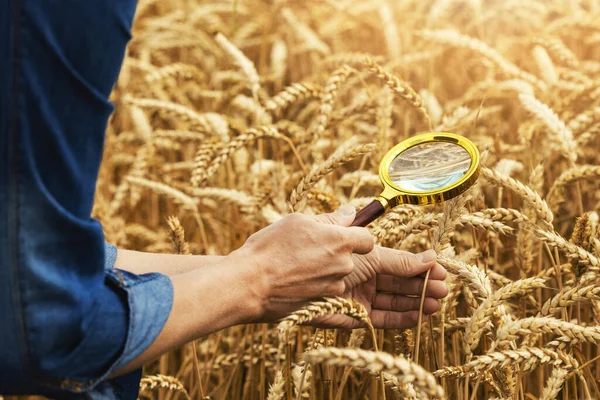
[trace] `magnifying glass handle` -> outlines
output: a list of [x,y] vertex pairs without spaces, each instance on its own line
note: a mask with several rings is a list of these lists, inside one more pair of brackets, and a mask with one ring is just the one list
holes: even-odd
[[379,201],[375,200],[357,212],[356,217],[350,226],[357,226],[364,227],[385,213],[385,208]]

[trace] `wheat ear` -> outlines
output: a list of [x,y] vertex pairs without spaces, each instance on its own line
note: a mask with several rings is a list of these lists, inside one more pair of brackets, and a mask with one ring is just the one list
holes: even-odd
[[244,53],[233,44],[221,33],[216,33],[214,37],[215,42],[229,55],[236,66],[240,69],[247,79],[254,98],[258,98],[258,92],[260,89],[260,79],[255,67],[254,63],[245,56]]
[[446,397],[444,391],[437,383],[432,374],[428,372],[420,366],[402,357],[395,357],[387,353],[376,352],[359,349],[324,348],[308,352],[305,356],[305,361],[313,363],[323,363],[328,365],[345,366],[366,369],[373,374],[387,373],[396,376],[400,382],[413,384],[415,388],[421,391],[429,398],[435,398],[442,399]]
[[304,100],[313,98],[317,99],[321,97],[322,88],[315,84],[307,82],[300,83],[295,83],[285,88],[280,92],[265,102],[265,109],[275,117],[280,117],[284,110],[292,105]]
[[173,247],[177,254],[182,254],[187,255],[191,254],[188,243],[185,240],[185,233],[183,228],[178,218],[174,216],[172,216],[166,219],[170,229],[169,234]]
[[600,166],[592,165],[579,165],[564,172],[555,180],[546,197],[551,208],[551,209],[556,211],[561,202],[565,201],[565,187],[571,183],[580,180],[585,179],[600,178]]
[[284,392],[285,380],[282,371],[278,370],[275,376],[274,383],[270,386],[267,398],[267,400],[280,400],[283,398],[285,391]]
[[485,43],[469,36],[463,35],[454,30],[425,30],[420,33],[421,37],[428,41],[441,43],[457,47],[468,49],[480,54],[498,66],[500,70],[509,76],[521,79],[533,85],[542,90],[545,90],[546,86],[544,83],[529,73],[525,72],[509,61],[499,53]]
[[350,299],[337,297],[333,298],[326,298],[322,301],[311,302],[308,306],[296,311],[282,319],[278,326],[280,341],[285,343],[287,334],[296,326],[310,321],[314,319],[329,315],[342,314],[361,321],[367,325],[371,326],[367,311],[362,304]]
[[233,139],[222,148],[208,166],[204,174],[198,174],[196,181],[197,186],[203,186],[210,177],[212,177],[221,166],[235,151],[260,138],[270,138],[282,140],[290,142],[288,138],[280,134],[277,129],[271,126],[263,126],[249,129],[243,134]]
[[557,335],[561,341],[572,341],[572,340],[596,343],[600,342],[600,327],[596,326],[591,327],[587,327],[549,317],[529,317],[514,321],[503,326],[498,329],[496,334],[498,342],[502,342],[516,339],[520,335],[528,335],[534,333],[547,333]]
[[343,146],[340,150],[336,152],[324,162],[314,167],[298,184],[290,196],[289,204],[292,211],[293,211],[296,205],[317,182],[335,169],[346,163],[351,161],[374,150],[376,146],[373,144],[366,144],[353,148],[347,148]]
[[123,101],[141,108],[155,110],[169,117],[186,123],[193,129],[208,133],[212,133],[212,128],[206,116],[198,113],[190,108],[176,103],[161,100],[151,99],[126,97]]
[[147,390],[152,390],[156,388],[161,388],[166,389],[172,391],[177,391],[183,393],[186,399],[191,399],[187,391],[181,382],[176,377],[158,374],[156,375],[143,377],[140,382],[140,392]]
[[546,385],[543,390],[540,396],[540,400],[553,400],[557,398],[558,394],[565,382],[569,373],[567,369],[560,367],[555,367],[547,381]]
[[316,118],[314,127],[310,132],[313,138],[313,143],[325,130],[330,116],[333,112],[333,106],[339,90],[344,83],[355,70],[347,65],[344,65],[332,73],[328,79],[323,91],[319,112]]
[[512,191],[532,206],[539,218],[544,222],[545,226],[550,229],[552,228],[553,214],[545,200],[543,200],[539,194],[529,187],[518,181],[510,177],[504,176],[494,169],[490,169],[482,166],[481,171],[482,176],[489,180],[498,184]]
[[582,286],[584,287],[579,286],[571,288],[565,288],[553,297],[545,302],[539,314],[541,316],[548,316],[557,313],[562,308],[584,301],[600,301],[600,286],[594,285]]
[[488,323],[495,309],[505,301],[517,295],[524,295],[533,290],[544,287],[545,279],[539,278],[526,278],[511,283],[501,288],[490,297],[483,302],[481,304],[473,314],[466,327],[464,336],[464,340],[466,347],[466,353],[470,355],[479,343],[481,337],[485,332],[485,327]]
[[408,103],[419,112],[431,129],[431,119],[427,110],[421,97],[409,84],[387,71],[381,66],[375,62],[372,58],[366,58],[363,63],[369,71],[373,73],[391,89],[393,93]]

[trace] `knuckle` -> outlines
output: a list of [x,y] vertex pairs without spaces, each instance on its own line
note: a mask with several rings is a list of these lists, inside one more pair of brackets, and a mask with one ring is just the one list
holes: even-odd
[[375,245],[375,240],[374,238],[366,228],[361,228],[361,230],[357,235],[357,239],[360,243],[360,247],[369,252],[373,250]]
[[414,264],[416,260],[416,256],[412,254],[408,253],[401,253],[397,255],[397,263],[401,271],[403,271],[407,276],[411,272],[413,268],[413,264]]
[[335,243],[337,247],[340,251],[345,252],[351,251],[351,241],[350,241],[348,236],[345,232],[340,229],[336,229],[331,231],[331,240]]
[[[417,286],[417,293],[419,293],[419,294],[423,292],[425,282],[424,279],[418,279]],[[428,289],[429,291],[429,288]]]
[[331,224],[335,224],[336,222],[336,221],[331,214],[322,214],[320,217],[322,218],[324,222]]
[[391,313],[384,313],[383,316],[383,322],[384,326],[388,327],[392,325],[393,322],[392,315]]
[[354,271],[354,263],[351,257],[347,257],[343,264],[342,273],[343,271],[344,276],[348,275]]
[[250,245],[256,241],[257,239],[257,233],[254,233],[247,238],[245,242],[246,245]]
[[405,284],[405,280],[401,277],[393,275],[391,278],[391,284],[392,290],[398,290]]
[[296,212],[293,213],[286,216],[286,218],[287,222],[293,224],[301,224],[305,222],[307,217],[300,213]]
[[370,242],[368,248],[369,246],[369,251],[371,251],[375,249],[375,243],[376,245],[375,238],[369,233],[368,232],[369,236],[369,240]]
[[411,306],[412,305],[411,309],[415,310],[419,310],[420,306],[421,299],[418,297],[414,297],[416,298],[412,298],[411,302],[412,302]]

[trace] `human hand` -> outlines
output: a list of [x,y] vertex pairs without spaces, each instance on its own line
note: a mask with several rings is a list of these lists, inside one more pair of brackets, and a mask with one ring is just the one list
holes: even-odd
[[[371,253],[363,255],[354,255],[354,271],[344,279],[346,290],[343,297],[352,298],[365,306],[375,328],[390,329],[403,329],[410,328],[416,325],[418,320],[420,301],[426,272],[431,269],[427,286],[423,312],[427,315],[434,314],[440,307],[439,300],[448,294],[448,289],[444,281],[447,275],[446,270],[440,265],[436,263],[436,254],[432,249],[418,254],[376,246]],[[359,322],[349,317],[341,315],[334,315],[317,319],[313,324],[322,327],[331,327],[354,328],[361,326]]]
[[353,206],[345,206],[333,213],[314,216],[295,214],[290,215],[252,235],[241,248],[232,253],[227,257],[234,257],[239,263],[243,263],[254,269],[256,278],[249,284],[262,302],[259,321],[264,322],[278,319],[300,308],[316,298],[343,295],[347,290],[345,278],[355,270],[355,260],[352,255],[370,253],[373,249],[374,241],[367,229],[359,227],[349,227],[356,215]]

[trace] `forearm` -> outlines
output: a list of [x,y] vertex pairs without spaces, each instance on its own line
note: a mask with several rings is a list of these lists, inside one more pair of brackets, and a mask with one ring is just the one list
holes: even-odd
[[128,271],[137,274],[142,274],[152,272],[157,272],[171,277],[177,275],[186,273],[221,261],[224,257],[220,256],[185,255],[169,254],[161,254],[149,253],[119,249],[118,256],[115,264],[115,268]]
[[172,310],[166,323],[156,340],[138,357],[115,373],[119,375],[136,369],[166,352],[190,341],[227,327],[254,321],[260,316],[261,308],[262,285],[260,275],[254,273],[243,263],[243,259],[233,255],[222,259],[217,263],[176,275],[171,277],[174,290],[174,300]]

